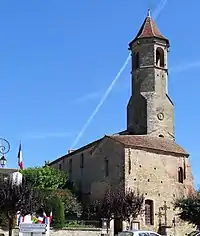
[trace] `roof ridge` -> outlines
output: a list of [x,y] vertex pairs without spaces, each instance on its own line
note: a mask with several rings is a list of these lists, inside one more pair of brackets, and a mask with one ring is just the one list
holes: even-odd
[[150,20],[149,18],[151,27],[152,33],[155,37],[156,36],[154,31],[153,24],[153,19],[150,17],[149,16]]

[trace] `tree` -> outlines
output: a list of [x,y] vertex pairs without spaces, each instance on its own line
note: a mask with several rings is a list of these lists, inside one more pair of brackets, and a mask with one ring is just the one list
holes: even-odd
[[57,228],[63,228],[65,224],[64,206],[64,205],[60,197],[57,195],[56,194],[54,195],[51,194],[50,197],[45,199],[43,207],[45,208],[43,209],[42,208],[40,212],[42,215],[42,211],[45,209],[45,212],[49,215],[51,210],[53,213],[53,220],[52,225]]
[[[74,194],[68,189],[66,189],[67,183],[67,175],[63,172],[52,167],[49,167],[47,164],[43,167],[38,167],[25,169],[21,171],[21,172],[27,181],[36,187],[40,189],[44,196],[44,209],[47,213],[48,215],[50,212],[52,208],[53,212],[53,217],[57,223],[59,219],[55,218],[58,217],[62,215],[61,213],[57,214],[57,207],[59,203],[57,205],[49,203],[53,201],[52,199],[56,199],[59,198],[62,202],[63,206],[59,206],[60,210],[59,211],[63,210],[64,217],[78,216],[76,215],[80,216],[82,212],[82,208],[80,203],[78,201]],[[63,225],[61,224],[63,223],[56,224],[59,226]],[[61,218],[60,221],[62,221]]]
[[138,215],[141,214],[143,208],[144,196],[138,192],[137,193],[131,190],[132,189],[127,189],[125,192],[124,188],[122,188],[121,189],[120,187],[113,190],[109,189],[105,194],[102,204],[99,204],[95,203],[95,207],[94,207],[97,211],[100,218],[105,218],[109,220],[107,221],[118,218],[122,221],[128,221],[130,226],[131,221],[137,218]]
[[22,170],[21,171],[27,182],[28,182],[34,186],[39,188],[42,189],[53,189],[62,188],[65,184],[67,180],[67,177],[65,173],[58,170],[54,168],[47,165],[43,166],[45,167],[39,167],[29,168]]
[[77,199],[76,197],[70,190],[66,189],[58,189],[53,193],[58,196],[59,196],[62,201],[64,205],[64,210],[66,219],[68,217],[76,217],[81,215],[82,213],[82,207],[80,203]]
[[15,217],[18,211],[20,211],[22,216],[26,215],[31,214],[41,207],[42,199],[42,195],[41,197],[40,192],[33,188],[31,185],[24,181],[20,185],[12,184],[10,180],[5,181],[1,180],[3,181],[0,181],[0,212],[4,213],[7,218],[8,222],[9,230],[9,236],[12,236],[12,232],[13,224]]
[[141,214],[143,210],[144,196],[138,193],[137,191],[137,193],[129,189],[125,192],[124,199],[124,203],[122,207],[122,210],[121,219],[125,221],[128,221],[130,227],[130,225],[131,221],[136,219],[137,218],[139,214]]
[[179,210],[179,211],[178,215],[181,220],[186,221],[190,224],[193,224],[200,228],[200,191],[196,191],[196,193],[192,195],[191,194],[187,196],[179,198],[174,201],[174,208]]
[[64,214],[66,218],[70,217],[74,217],[81,216],[82,212],[82,205],[78,201],[76,197],[70,190],[66,189],[58,189],[54,190],[43,190],[44,198],[44,206],[47,213],[50,213],[51,209],[55,208],[54,207],[54,205],[52,205],[52,199],[59,198],[62,202],[63,204]]

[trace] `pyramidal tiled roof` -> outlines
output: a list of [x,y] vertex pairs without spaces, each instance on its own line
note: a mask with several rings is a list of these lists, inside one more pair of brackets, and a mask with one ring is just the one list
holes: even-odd
[[150,38],[154,37],[166,40],[168,43],[168,39],[163,36],[159,30],[156,24],[150,14],[150,10],[148,10],[148,15],[145,19],[139,31],[136,36],[130,43],[131,44],[136,40],[142,38]]

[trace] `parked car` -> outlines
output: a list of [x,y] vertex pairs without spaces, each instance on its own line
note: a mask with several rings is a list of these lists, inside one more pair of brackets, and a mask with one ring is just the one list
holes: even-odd
[[135,230],[128,230],[118,233],[118,236],[161,236],[161,235],[155,232],[151,231]]

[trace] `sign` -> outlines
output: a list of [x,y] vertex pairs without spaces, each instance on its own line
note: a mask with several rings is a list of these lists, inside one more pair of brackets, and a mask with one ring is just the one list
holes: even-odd
[[47,225],[45,224],[41,224],[25,223],[21,223],[19,226],[21,234],[22,233],[29,233],[27,232],[34,233],[45,233],[47,230]]

